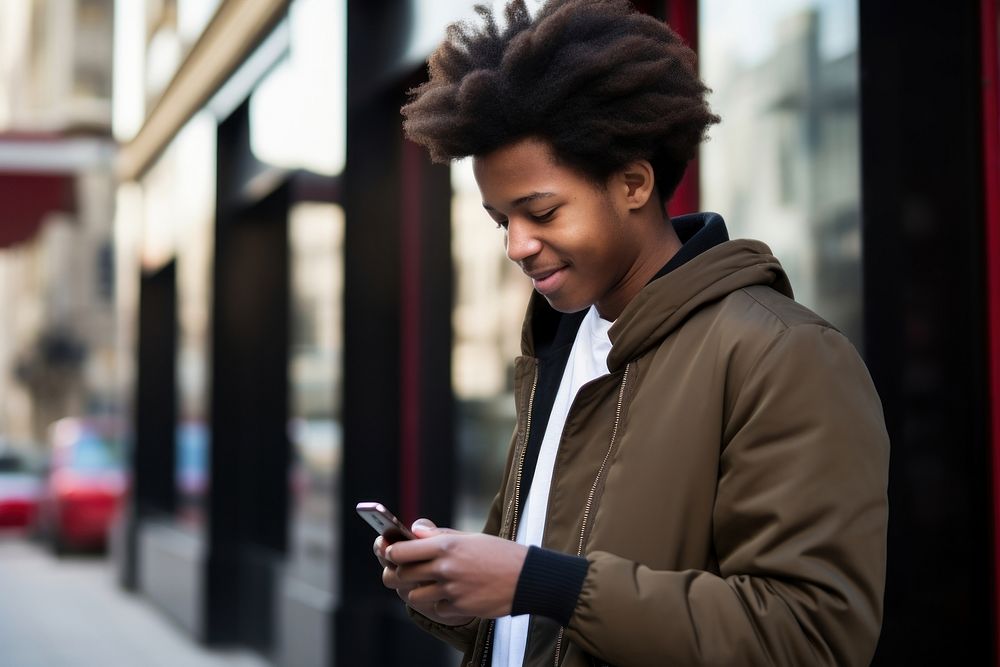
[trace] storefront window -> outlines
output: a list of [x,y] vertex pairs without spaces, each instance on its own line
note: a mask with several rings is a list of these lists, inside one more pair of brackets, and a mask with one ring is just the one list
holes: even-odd
[[174,223],[178,230],[176,254],[177,278],[177,362],[178,413],[175,437],[175,478],[178,501],[178,519],[185,525],[199,525],[203,522],[208,479],[208,461],[210,441],[208,408],[210,399],[211,339],[210,319],[212,294],[212,262],[214,238],[216,126],[212,116],[198,115],[181,131],[171,149],[175,173],[174,192],[183,192],[185,196],[177,198]]
[[117,188],[114,221],[114,285],[116,318],[114,339],[116,344],[114,364],[115,371],[114,379],[118,401],[125,416],[122,421],[122,440],[130,448],[134,442],[133,420],[126,417],[133,408],[136,393],[137,328],[140,278],[140,246],[142,234],[143,191],[136,182],[124,182]]
[[305,169],[318,174],[333,176],[342,171],[346,154],[346,110],[344,102],[346,95],[346,10],[344,0],[296,0],[289,10],[290,43],[288,56],[274,68],[255,90],[250,99],[251,149],[257,159],[274,166],[292,169]]
[[454,392],[456,404],[458,458],[456,528],[480,531],[492,499],[500,483],[508,446],[515,424],[513,392],[513,361],[520,353],[521,322],[531,290],[530,284],[518,267],[505,257],[502,234],[483,210],[481,196],[473,178],[470,160],[453,165],[452,246],[456,279],[455,307],[453,312],[454,344],[452,359]]
[[144,272],[155,272],[174,260],[176,265],[177,331],[176,360],[177,413],[174,437],[175,455],[174,479],[177,496],[177,519],[182,526],[197,527],[204,523],[210,441],[208,420],[211,359],[212,258],[214,251],[214,220],[216,189],[216,122],[208,112],[201,112],[189,121],[143,178],[141,203],[144,212],[140,259]]
[[720,212],[727,220],[732,238],[748,237],[766,241],[788,272],[797,300],[818,312],[861,346],[861,304],[860,158],[858,96],[857,0],[784,0],[766,3],[749,3],[738,0],[700,0],[699,53],[702,77],[713,91],[709,101],[723,123],[710,129],[710,139],[700,150],[701,208]]
[[[333,202],[297,201],[288,210],[290,301],[290,320],[288,434],[292,452],[289,473],[290,512],[288,526],[290,573],[297,579],[328,593],[335,591],[338,554],[335,541],[339,503],[338,489],[342,442],[341,405],[344,214],[342,208]],[[288,35],[287,51],[249,95],[249,146],[254,159],[268,166],[264,173],[282,180],[295,171],[332,179],[343,171],[346,153],[346,4],[344,0],[295,0],[289,7],[288,18],[274,30]]]
[[342,319],[344,217],[342,207],[333,204],[301,203],[291,208],[289,222],[292,302],[291,321],[289,435],[293,448],[293,460],[290,484],[294,519],[291,523],[292,567],[301,578],[325,590],[332,590],[332,575],[336,570],[337,552],[333,544],[334,517],[339,515],[337,486],[341,467]]

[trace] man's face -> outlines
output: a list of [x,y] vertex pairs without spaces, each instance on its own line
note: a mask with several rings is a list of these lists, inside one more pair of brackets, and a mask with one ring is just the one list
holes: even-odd
[[623,286],[639,255],[639,247],[626,225],[627,210],[609,192],[573,169],[557,164],[547,143],[534,139],[524,139],[474,159],[474,173],[487,212],[503,229],[507,255],[531,278],[533,286],[558,312],[575,312],[596,304],[602,315],[616,317],[622,308]]

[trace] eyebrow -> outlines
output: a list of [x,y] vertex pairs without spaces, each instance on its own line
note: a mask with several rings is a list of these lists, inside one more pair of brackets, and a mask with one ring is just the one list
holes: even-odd
[[[516,199],[511,202],[511,207],[517,207],[523,204],[545,198],[555,196],[555,193],[549,192],[532,192],[532,193]],[[483,201],[483,207],[488,211],[497,211],[493,207]]]

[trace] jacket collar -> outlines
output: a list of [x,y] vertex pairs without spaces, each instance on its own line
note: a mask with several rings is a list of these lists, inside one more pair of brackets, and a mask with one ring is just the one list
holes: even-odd
[[[716,213],[698,213],[671,220],[684,244],[681,249],[626,307],[608,332],[613,346],[608,358],[608,367],[611,372],[619,371],[627,363],[658,344],[675,330],[684,320],[701,307],[740,289],[753,285],[767,285],[792,298],[791,287],[779,262],[763,242],[748,240],[720,240],[718,235],[728,238],[723,219]],[[565,316],[555,311],[536,291],[530,298],[522,332],[522,352],[528,356],[535,356],[540,342],[543,348],[553,340]],[[579,321],[579,313],[568,316]]]

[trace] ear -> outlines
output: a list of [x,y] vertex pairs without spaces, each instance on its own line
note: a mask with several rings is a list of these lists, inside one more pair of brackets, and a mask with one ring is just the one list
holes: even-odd
[[620,194],[622,203],[630,210],[639,209],[646,205],[653,193],[655,185],[655,178],[652,166],[648,160],[638,160],[628,164],[615,174],[616,189]]

